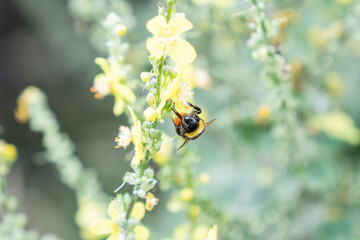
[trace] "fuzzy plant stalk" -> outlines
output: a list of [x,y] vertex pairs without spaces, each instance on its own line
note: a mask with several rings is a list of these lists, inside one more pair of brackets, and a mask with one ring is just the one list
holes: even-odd
[[298,155],[300,146],[304,145],[305,136],[304,131],[298,121],[296,111],[296,103],[292,88],[291,78],[290,77],[291,67],[287,62],[281,51],[279,43],[273,42],[278,33],[280,22],[278,19],[269,19],[265,13],[265,8],[267,1],[257,0],[251,0],[252,6],[248,12],[252,20],[248,25],[252,32],[248,41],[248,46],[252,51],[252,57],[256,60],[260,61],[263,65],[263,72],[269,88],[269,93],[266,101],[269,102],[269,113],[274,124],[274,135],[280,140],[283,145],[281,154],[283,159],[287,159],[291,156]]
[[80,234],[86,239],[88,229],[92,220],[91,216],[98,216],[105,215],[106,201],[109,198],[106,193],[102,191],[102,186],[97,176],[96,172],[92,169],[84,167],[80,159],[75,156],[75,149],[74,144],[70,139],[68,135],[60,131],[60,127],[55,115],[51,110],[47,102],[46,95],[37,87],[30,86],[24,90],[18,99],[18,106],[15,112],[15,116],[18,122],[23,123],[29,123],[29,126],[32,131],[41,133],[43,136],[42,143],[45,149],[44,155],[46,160],[54,165],[58,172],[63,183],[75,192],[77,198],[78,208],[76,215],[76,221],[81,230]]

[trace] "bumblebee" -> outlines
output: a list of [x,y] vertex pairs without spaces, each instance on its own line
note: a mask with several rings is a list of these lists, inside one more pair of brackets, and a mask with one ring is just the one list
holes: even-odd
[[174,107],[173,105],[172,110],[176,115],[178,117],[172,119],[175,127],[176,133],[185,139],[184,143],[178,148],[178,150],[185,146],[189,141],[197,138],[204,132],[205,128],[206,127],[213,123],[216,119],[214,119],[208,123],[204,123],[203,119],[200,118],[199,115],[202,111],[201,108],[188,102],[189,106],[191,106],[195,110],[190,113],[183,113],[185,112],[179,113]]

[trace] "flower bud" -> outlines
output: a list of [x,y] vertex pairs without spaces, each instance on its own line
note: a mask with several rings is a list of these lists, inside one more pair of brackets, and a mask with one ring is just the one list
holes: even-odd
[[176,78],[178,75],[178,71],[176,69],[172,69],[170,75],[172,79]]
[[146,98],[147,101],[150,106],[154,106],[156,103],[156,98],[154,94],[150,93],[149,93]]
[[163,66],[162,70],[164,75],[166,76],[170,74],[172,69],[171,68],[170,66],[166,65],[164,66]]
[[126,26],[122,25],[124,24],[119,24],[115,27],[115,31],[118,36],[124,36],[126,34],[127,30]]
[[146,122],[143,122],[142,126],[144,129],[148,129],[151,128],[152,124],[152,123],[148,121],[144,121]]
[[154,176],[154,170],[152,168],[148,168],[144,171],[144,175],[149,178],[153,178]]
[[144,82],[148,82],[148,81],[151,76],[152,75],[148,72],[142,72],[140,75],[141,80]]
[[152,88],[156,88],[157,84],[157,80],[154,76],[153,78],[151,78],[149,82],[150,82],[150,87]]
[[146,121],[155,121],[157,117],[157,113],[155,109],[151,107],[149,107],[144,111],[144,115],[146,119]]
[[159,130],[155,129],[156,128],[151,128],[149,131],[151,137],[154,138],[158,137]]

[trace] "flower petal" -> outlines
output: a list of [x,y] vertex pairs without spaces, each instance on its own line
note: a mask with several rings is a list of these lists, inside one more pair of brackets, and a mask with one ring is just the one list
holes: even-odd
[[131,102],[135,101],[136,98],[135,95],[131,89],[127,85],[123,84],[117,84],[113,86],[113,92],[114,96],[117,96],[122,98],[129,102]]
[[181,17],[174,17],[172,18],[171,18],[168,24],[168,28],[171,32],[171,36],[179,36],[180,34],[193,28],[193,26],[191,22],[185,18]]
[[153,35],[158,36],[162,33],[167,24],[167,23],[166,19],[162,16],[157,16],[151,19],[147,22],[146,26],[149,32],[151,32]]
[[139,221],[144,217],[145,213],[145,207],[143,202],[136,202],[134,205],[133,210],[131,214],[131,216],[135,219]]
[[109,216],[113,222],[116,222],[119,217],[119,214],[117,213],[116,206],[115,207],[116,202],[113,199],[109,205],[107,211]]
[[164,52],[165,46],[160,43],[160,41],[159,37],[153,37],[148,39],[146,43],[146,47],[147,49],[150,53],[152,55],[156,58],[159,59],[163,56]]
[[118,240],[119,238],[120,230],[119,232],[115,232],[110,235],[106,240]]
[[113,229],[114,224],[111,220],[107,219],[100,219],[96,220],[90,224],[90,229],[91,233],[98,235],[107,235],[112,233],[114,229],[114,227]]
[[129,105],[128,108],[128,109],[132,117],[133,123],[135,125],[136,125],[138,121],[137,122],[137,118],[133,110]]
[[144,157],[144,148],[140,139],[133,139],[133,143],[135,147],[134,146],[135,152],[135,154],[131,162],[131,164],[138,165],[140,162]]
[[168,89],[166,89],[161,97],[161,101],[159,105],[156,110],[159,118],[161,117],[161,113],[162,109],[165,105],[167,100],[172,98],[176,96],[178,91],[179,91],[180,87],[181,78],[178,74],[178,76],[170,86]]
[[136,237],[137,240],[147,240],[149,237],[150,233],[148,229],[147,227],[146,229],[146,227],[142,225],[139,225],[135,227],[134,230]]
[[180,65],[184,65],[190,63],[194,61],[196,57],[196,52],[192,45],[188,42],[185,40],[178,38],[170,45],[169,52],[169,54],[172,59],[178,64]]
[[113,114],[116,116],[118,116],[122,114],[124,110],[125,107],[125,103],[121,97],[117,96],[115,96],[115,102],[113,108]]
[[106,75],[108,72],[109,74],[110,68],[109,64],[105,58],[104,58],[99,57],[95,58],[95,63],[100,66],[100,67]]

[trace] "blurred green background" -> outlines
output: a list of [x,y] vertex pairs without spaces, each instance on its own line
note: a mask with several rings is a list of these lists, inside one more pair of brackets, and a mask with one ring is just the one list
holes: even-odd
[[[200,191],[237,221],[242,233],[239,239],[360,239],[360,176],[359,172],[360,142],[350,143],[345,136],[327,134],[332,130],[312,129],[308,124],[317,116],[326,116],[320,120],[320,126],[330,123],[330,129],[337,128],[347,131],[349,123],[341,118],[333,119],[326,114],[335,110],[343,112],[355,122],[353,127],[360,126],[360,20],[360,3],[356,1],[317,0],[283,1],[277,0],[266,6],[269,18],[285,19],[285,23],[281,25],[278,38],[283,54],[292,67],[292,85],[296,102],[298,126],[293,133],[303,135],[305,140],[284,158],[279,153],[292,143],[280,144],[273,135],[271,119],[264,124],[257,123],[258,109],[263,105],[271,106],[266,96],[268,88],[261,73],[262,65],[254,59],[246,44],[251,32],[247,27],[249,19],[235,15],[250,8],[246,1],[234,1],[230,8],[200,1],[178,1],[178,12],[184,12],[195,28],[186,37],[195,46],[198,56],[194,66],[207,70],[213,80],[211,90],[195,89],[195,102],[205,109],[209,118],[217,117],[217,121],[199,140],[192,142],[190,148],[195,148],[202,160],[197,167],[198,172],[208,171],[212,181]],[[101,18],[89,23],[71,13],[65,0],[32,1],[18,0],[1,0],[0,6],[0,112],[1,138],[16,145],[19,151],[19,158],[8,178],[9,191],[20,200],[20,209],[30,217],[28,227],[41,233],[50,232],[66,239],[79,239],[74,217],[76,203],[74,194],[60,182],[57,172],[50,164],[45,164],[40,135],[32,133],[27,126],[16,123],[13,114],[18,94],[28,85],[35,85],[46,93],[51,107],[57,116],[63,131],[69,134],[76,146],[76,153],[85,165],[96,169],[106,191],[110,194],[121,183],[124,173],[129,169],[126,152],[115,149],[113,141],[119,125],[128,123],[126,117],[115,118],[112,113],[113,99],[95,100],[89,89],[93,83],[93,77],[101,71],[94,63],[94,57],[105,56],[101,33],[93,34],[88,26],[101,23]],[[150,69],[145,42],[150,35],[145,28],[146,21],[157,14],[157,1],[137,0],[128,2],[132,8],[129,32],[126,37],[130,45],[128,59],[133,65],[136,74]],[[165,212],[167,194],[159,194],[159,206],[145,217],[144,222],[151,229],[152,239],[168,236],[184,216]],[[175,135],[169,120],[160,126],[170,137]],[[128,186],[121,191],[131,191]],[[136,94],[145,95],[140,89]]]

